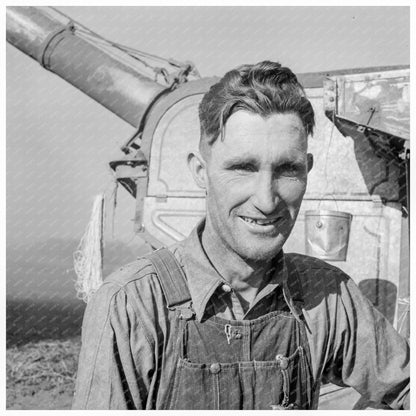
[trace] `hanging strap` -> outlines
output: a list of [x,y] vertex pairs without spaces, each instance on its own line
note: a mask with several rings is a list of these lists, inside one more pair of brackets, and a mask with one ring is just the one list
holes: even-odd
[[296,255],[290,254],[286,254],[285,256],[286,268],[287,266],[288,279],[287,283],[292,299],[297,303],[304,303],[304,298],[302,288],[298,271],[296,266],[294,256]]
[[302,320],[302,308],[304,304],[304,300],[302,288],[298,271],[296,266],[295,261],[290,255],[285,255],[285,261],[287,269],[288,276],[287,281],[284,281],[283,286],[283,293],[285,300],[289,307],[289,308],[299,324],[304,325],[309,332],[311,331],[305,320]]
[[180,264],[178,262],[174,255],[167,248],[162,248],[155,251],[147,257],[152,263],[159,281],[167,303],[168,308],[174,308],[174,307],[191,301],[191,297],[189,291],[185,275]]

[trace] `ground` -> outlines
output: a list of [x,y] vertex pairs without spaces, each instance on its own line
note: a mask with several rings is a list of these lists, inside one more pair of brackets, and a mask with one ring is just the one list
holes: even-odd
[[77,337],[63,341],[52,340],[28,343],[22,346],[15,346],[7,349],[6,356],[7,386],[7,401],[6,408],[12,410],[44,409],[45,410],[70,409],[72,400],[77,363],[80,347],[80,338]]

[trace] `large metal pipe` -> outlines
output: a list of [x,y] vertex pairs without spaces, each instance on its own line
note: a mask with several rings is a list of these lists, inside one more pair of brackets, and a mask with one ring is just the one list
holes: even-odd
[[133,126],[138,127],[147,109],[166,88],[154,81],[126,62],[131,58],[127,53],[118,52],[125,55],[126,60],[118,58],[116,54],[109,53],[98,45],[79,36],[72,29],[71,20],[67,17],[48,7],[7,7],[6,37],[8,42],[39,62],[46,68],[64,79]]

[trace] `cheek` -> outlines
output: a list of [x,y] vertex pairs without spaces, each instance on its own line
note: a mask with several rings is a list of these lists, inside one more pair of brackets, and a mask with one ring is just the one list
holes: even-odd
[[304,194],[306,190],[306,181],[297,179],[289,179],[283,179],[279,181],[276,187],[277,188],[276,192],[280,197],[285,202],[288,207],[299,208],[300,204],[302,201]]
[[241,205],[249,197],[250,181],[248,181],[244,178],[237,178],[234,176],[223,174],[225,175],[217,174],[219,175],[212,176],[208,182],[209,184],[208,195],[207,199],[208,203],[211,207],[216,206],[216,214],[225,213],[229,214],[230,211],[237,206]]
[[223,173],[219,173],[211,176],[209,181],[210,187],[216,194],[224,197],[234,195],[241,194],[243,190],[247,191],[252,188],[253,179],[247,175],[245,176],[236,175],[227,172]]

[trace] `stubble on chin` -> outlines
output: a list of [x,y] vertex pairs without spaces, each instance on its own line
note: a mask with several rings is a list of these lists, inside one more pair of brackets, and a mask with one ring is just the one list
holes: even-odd
[[[248,264],[256,268],[264,266],[264,264],[272,261],[278,254],[282,250],[283,246],[287,239],[287,237],[283,237],[282,235],[278,235],[282,240],[278,242],[274,241],[270,241],[268,244],[266,240],[260,244],[257,241],[257,244],[249,245],[250,244],[241,245],[241,242],[237,242],[235,252]],[[249,242],[246,240],[247,244]]]

